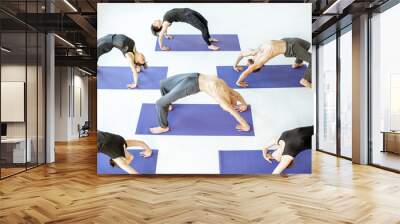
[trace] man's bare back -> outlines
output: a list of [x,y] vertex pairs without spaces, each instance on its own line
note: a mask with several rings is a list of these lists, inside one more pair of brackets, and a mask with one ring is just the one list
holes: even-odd
[[282,40],[269,40],[261,45],[256,51],[255,55],[254,56],[254,64],[259,64],[263,65],[269,60],[281,54],[284,54],[286,50],[286,42]]
[[230,89],[224,81],[220,79],[216,76],[210,75],[206,75],[200,74],[199,79],[199,89],[218,101],[218,99],[230,102],[230,97],[231,91]]

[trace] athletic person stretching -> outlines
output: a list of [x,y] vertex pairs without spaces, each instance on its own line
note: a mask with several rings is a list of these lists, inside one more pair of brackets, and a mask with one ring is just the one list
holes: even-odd
[[168,47],[163,45],[163,40],[165,36],[168,39],[174,39],[169,35],[167,33],[169,26],[174,22],[182,22],[187,23],[200,30],[202,34],[203,39],[207,44],[209,49],[214,50],[219,50],[219,48],[211,43],[219,41],[218,40],[210,36],[208,27],[208,23],[206,19],[199,13],[191,9],[187,8],[175,8],[165,13],[164,18],[163,16],[163,21],[159,20],[154,21],[151,26],[151,30],[154,35],[158,36],[159,45],[161,49],[165,51],[171,49]]
[[251,73],[260,70],[265,63],[271,59],[277,56],[282,54],[287,57],[296,57],[295,63],[291,66],[294,68],[298,68],[302,66],[303,60],[309,63],[304,75],[300,82],[303,86],[311,88],[311,53],[308,51],[310,47],[310,43],[306,41],[299,38],[285,38],[281,40],[272,40],[266,42],[256,49],[245,51],[240,53],[233,67],[238,72],[243,70],[243,67],[238,66],[239,62],[245,57],[252,56],[254,59],[249,59],[247,64],[248,68],[241,74],[236,83],[239,87],[248,87],[248,83],[244,81]]
[[138,85],[138,74],[141,70],[141,66],[147,69],[147,66],[144,55],[141,53],[136,51],[135,42],[130,38],[122,34],[109,34],[97,40],[97,59],[102,55],[111,51],[114,47],[120,50],[128,61],[133,74],[133,78],[134,82],[127,85],[128,88],[136,88]]
[[158,101],[157,99],[156,107],[159,127],[150,128],[150,132],[154,134],[160,134],[169,131],[168,120],[168,113],[172,108],[171,104],[179,99],[202,91],[212,97],[220,106],[224,110],[230,113],[237,121],[239,123],[236,127],[237,130],[242,131],[249,131],[250,127],[246,120],[242,118],[239,112],[243,112],[247,110],[247,104],[239,93],[232,89],[222,80],[215,76],[210,76],[197,73],[192,73],[188,74],[182,74],[173,76],[160,82],[160,88],[162,96]]
[[[263,157],[269,162],[271,162],[270,159],[274,159],[279,162],[278,166],[274,169],[273,174],[280,174],[284,170],[289,167],[293,165],[293,161],[296,156],[301,152],[307,149],[311,149],[313,130],[313,126],[308,126],[306,127],[302,127],[290,130],[283,132],[278,140],[267,146],[263,149]],[[267,150],[273,148],[277,148],[271,155]]]
[[[128,144],[124,138],[118,135],[100,131],[98,131],[97,138],[97,143],[98,151],[105,154],[110,157],[110,164],[113,168],[116,164],[123,170],[130,174],[138,174],[138,172],[129,165],[135,157],[127,151]],[[152,156],[152,151],[148,145],[142,141],[136,140],[129,140],[129,146],[139,146],[145,149],[139,154],[145,158]]]

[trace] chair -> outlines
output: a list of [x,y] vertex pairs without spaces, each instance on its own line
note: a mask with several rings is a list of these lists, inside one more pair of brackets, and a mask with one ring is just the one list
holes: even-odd
[[90,124],[89,121],[85,121],[85,122],[81,127],[78,123],[78,126],[79,138],[84,137],[90,136],[89,135]]

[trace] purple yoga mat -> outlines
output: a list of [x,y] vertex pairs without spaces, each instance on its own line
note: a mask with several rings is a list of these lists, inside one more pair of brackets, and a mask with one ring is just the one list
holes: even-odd
[[[265,65],[260,71],[250,74],[245,80],[250,86],[246,88],[279,88],[298,87],[302,87],[299,82],[303,76],[307,66],[303,66],[294,70],[290,65]],[[224,80],[230,87],[235,88],[241,88],[235,84],[238,78],[242,72],[236,72],[233,68],[233,66],[217,66],[217,71],[218,77]],[[245,66],[243,71],[248,67]]]
[[[227,151],[219,151],[220,171],[221,174],[271,174],[274,169],[278,164],[278,162],[272,159],[272,164],[267,162],[263,157],[261,150],[251,150],[231,151]],[[312,155],[311,150],[304,150],[296,156],[294,162],[294,166],[290,168],[285,169],[283,173],[290,174],[310,174],[312,169]]]
[[[154,174],[156,173],[156,169],[158,154],[158,150],[153,150],[152,156],[147,158],[140,156],[140,152],[143,150],[129,149],[128,150],[129,152],[133,154],[135,158],[134,159],[130,165],[140,174]],[[100,174],[129,174],[117,166],[113,167],[109,164],[110,157],[102,153],[97,153],[97,173]]]
[[[240,113],[243,118],[248,122],[251,127],[250,132],[240,132],[235,129],[237,123],[233,117],[229,113],[222,110],[219,105],[215,104],[173,104],[174,108],[169,114],[168,118],[170,129],[170,131],[162,134],[163,135],[177,135],[200,136],[254,136],[254,130],[250,105],[246,112]],[[138,122],[136,130],[136,134],[144,134],[146,135],[151,134],[148,128],[158,126],[155,104],[142,104]]]
[[[210,50],[200,34],[176,34],[171,36],[175,37],[173,40],[169,40],[166,38],[164,38],[164,45],[169,47],[172,49],[169,51],[213,51]],[[221,48],[219,51],[241,51],[238,35],[234,34],[216,34],[211,37],[218,39],[218,42],[213,43]],[[158,39],[156,39],[156,44],[155,51],[161,51],[159,46]]]
[[[97,85],[98,89],[128,89],[127,86],[129,83],[133,82],[133,76],[130,67],[125,67],[106,66],[102,67],[98,67],[97,80]],[[160,89],[159,84],[161,80],[166,78],[168,70],[168,67],[148,67],[147,69],[143,69],[139,74],[139,85],[136,89]]]

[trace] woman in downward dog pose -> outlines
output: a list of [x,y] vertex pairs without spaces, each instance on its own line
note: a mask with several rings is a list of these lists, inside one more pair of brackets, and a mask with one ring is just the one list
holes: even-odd
[[[294,162],[294,158],[301,152],[307,149],[311,149],[313,130],[313,126],[306,126],[293,129],[283,132],[278,140],[274,140],[272,143],[267,145],[263,150],[263,156],[267,161],[271,163],[271,158],[279,162],[277,166],[274,170],[272,174],[279,174],[287,168],[292,166]],[[267,151],[271,149],[276,149],[272,154]]]
[[141,67],[147,68],[147,64],[144,55],[136,50],[135,43],[132,39],[122,34],[109,34],[97,40],[97,59],[104,54],[109,52],[115,47],[121,51],[128,62],[132,72],[134,81],[126,86],[129,88],[135,88],[138,86],[138,82],[139,72],[141,71]]
[[168,29],[172,24],[174,22],[182,22],[187,23],[200,30],[202,34],[203,39],[208,46],[209,49],[214,50],[219,50],[219,48],[211,42],[217,42],[218,40],[210,36],[208,26],[208,21],[199,13],[191,9],[187,8],[176,8],[166,12],[163,18],[163,21],[159,20],[156,20],[152,23],[151,28],[152,33],[156,36],[158,36],[159,45],[161,49],[165,51],[170,50],[170,48],[163,45],[164,36],[168,39],[173,39],[173,37],[167,34]]
[[145,149],[139,154],[146,158],[152,156],[152,151],[148,145],[144,142],[139,140],[129,140],[129,145],[123,137],[118,135],[106,132],[98,131],[97,138],[97,143],[98,151],[110,157],[110,164],[113,168],[116,165],[125,171],[130,174],[139,174],[136,170],[130,166],[130,164],[134,158],[132,154],[128,152],[127,147],[135,146],[139,146]]

